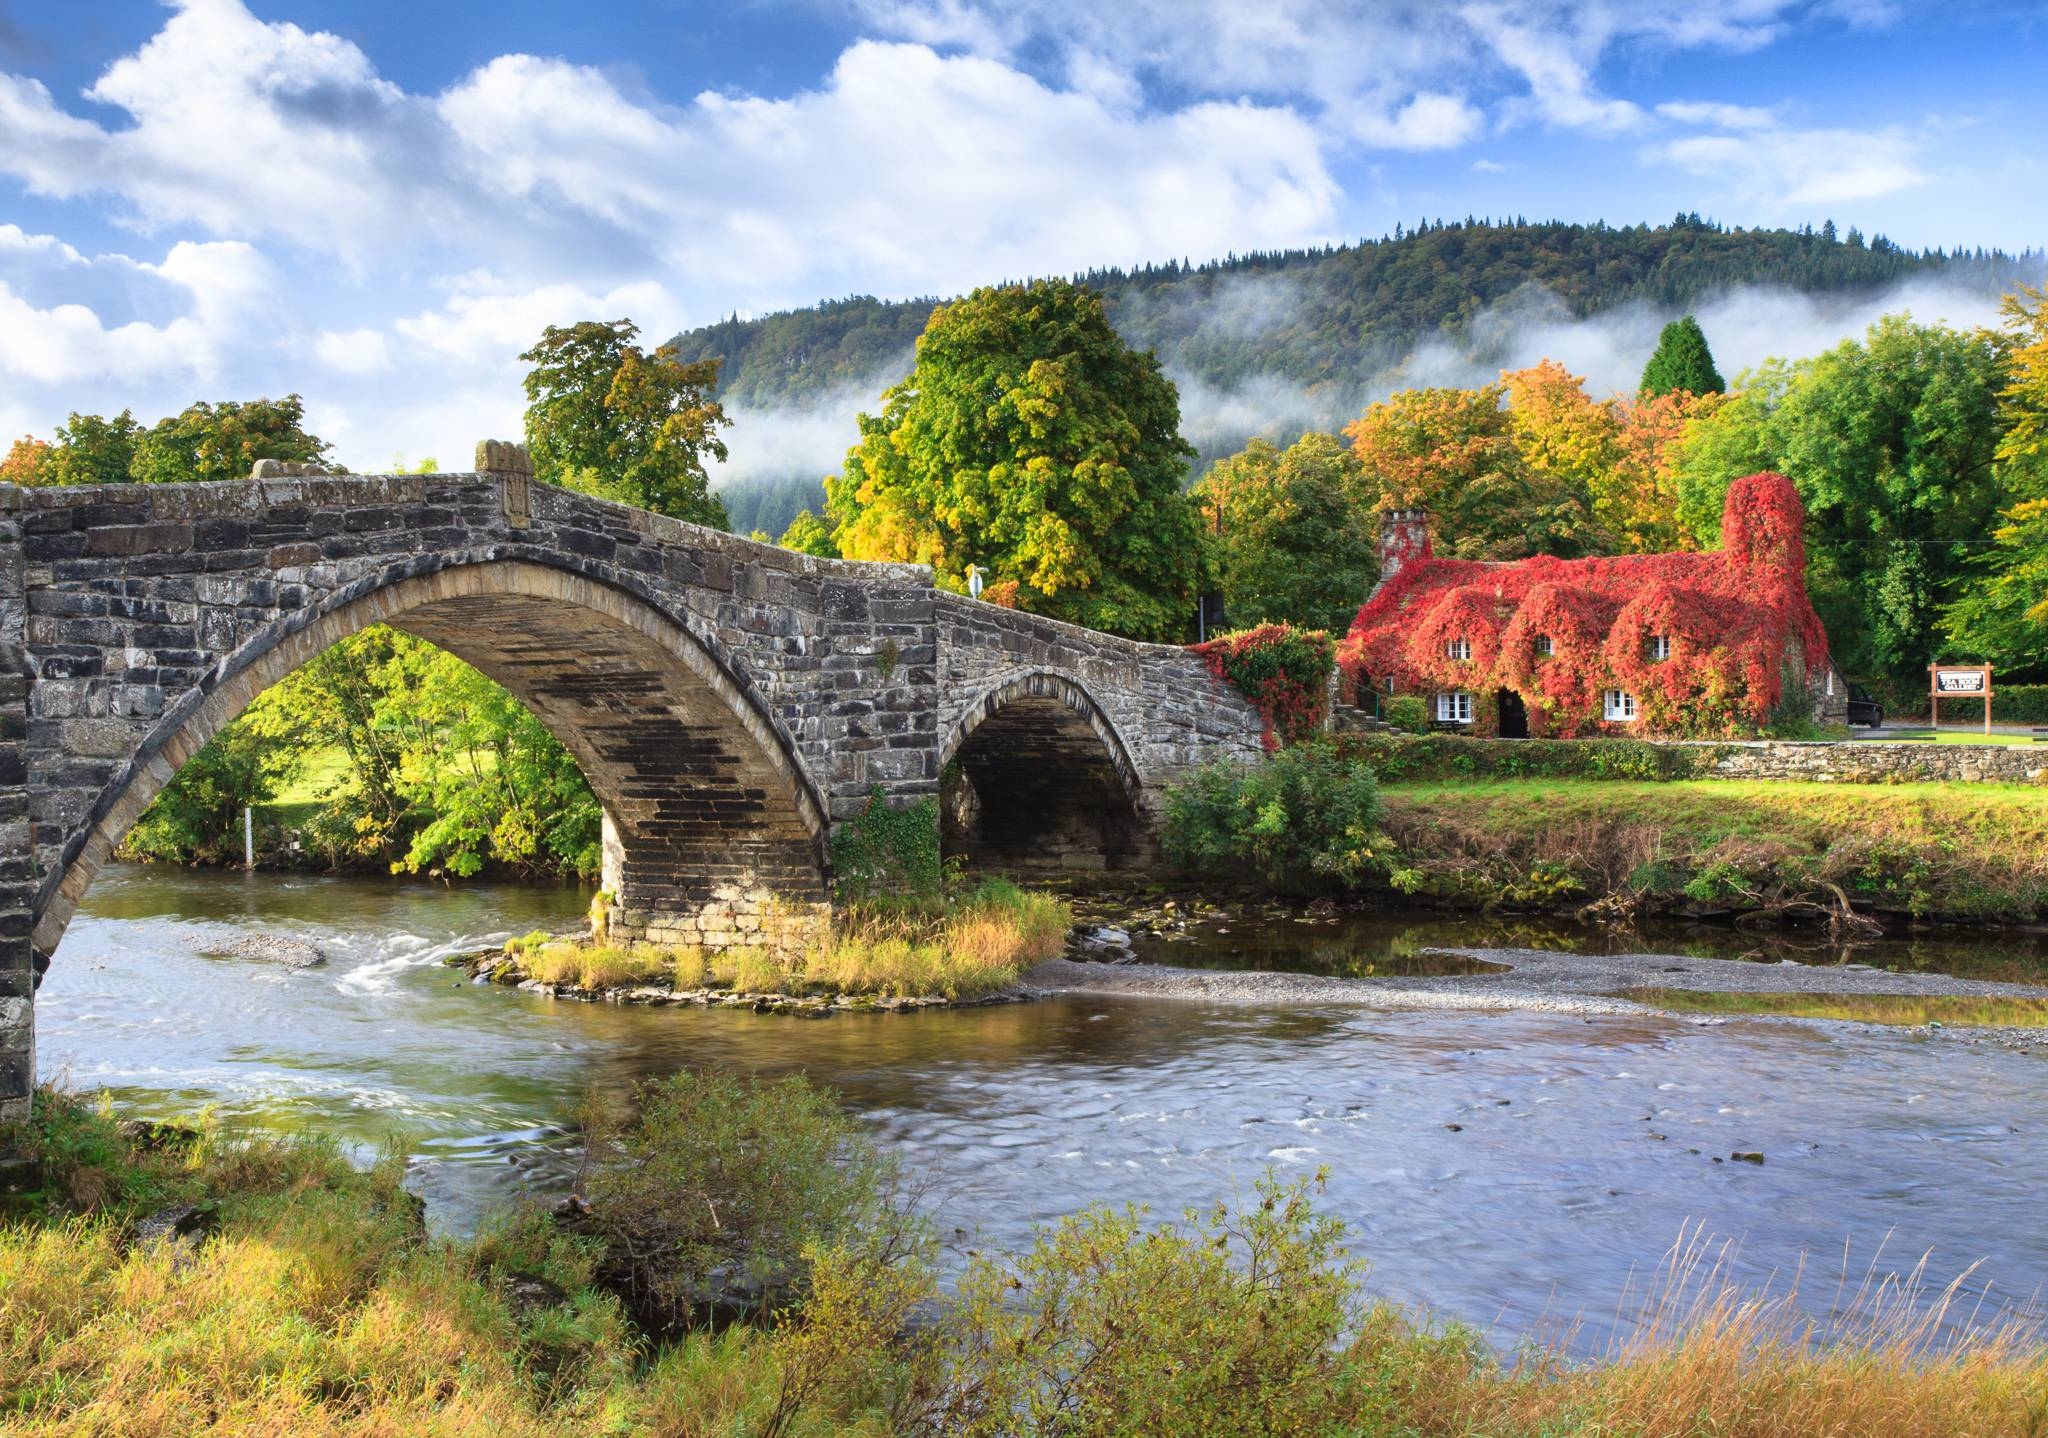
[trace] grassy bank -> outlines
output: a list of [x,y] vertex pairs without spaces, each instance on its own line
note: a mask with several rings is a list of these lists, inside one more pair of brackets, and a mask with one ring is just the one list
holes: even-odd
[[[325,1144],[121,1130],[86,1106],[47,1095],[34,1131],[0,1137],[36,1153],[45,1177],[0,1223],[0,1434],[174,1436],[212,1434],[795,1438],[822,1434],[1047,1438],[1267,1434],[1282,1438],[1649,1438],[1900,1438],[2037,1432],[2048,1393],[2048,1356],[2030,1331],[1996,1323],[1938,1337],[1945,1296],[1880,1285],[1845,1305],[1859,1315],[1839,1342],[1820,1342],[1787,1301],[1727,1287],[1703,1244],[1674,1250],[1632,1336],[1592,1363],[1525,1346],[1505,1363],[1469,1329],[1424,1323],[1367,1296],[1342,1225],[1317,1209],[1312,1184],[1264,1184],[1249,1202],[1159,1225],[1135,1211],[1088,1210],[1046,1231],[1026,1254],[972,1256],[954,1283],[940,1285],[926,1245],[889,1204],[872,1149],[815,1090],[684,1078],[649,1094],[641,1121],[594,1143],[590,1218],[574,1228],[531,1211],[498,1218],[471,1242],[429,1240],[391,1162],[361,1173]],[[732,1261],[735,1240],[802,1254],[803,1276],[775,1316],[715,1327],[702,1315],[660,1332],[635,1318],[668,1279]],[[190,1207],[195,1233],[146,1235],[142,1219],[168,1202]],[[685,1228],[709,1208],[725,1221]]]
[[709,951],[693,946],[601,943],[536,935],[507,944],[507,960],[486,970],[498,982],[534,981],[593,993],[648,985],[687,995],[930,997],[958,1000],[980,997],[1014,986],[1025,968],[1062,952],[1072,920],[1068,903],[1052,895],[1027,891],[1002,880],[986,880],[957,895],[929,900],[880,901],[854,907],[837,921],[831,939],[802,953],[779,957],[755,948]]
[[1912,784],[1856,786],[1778,781],[1668,781],[1517,779],[1392,783],[1380,789],[1384,827],[1399,852],[1387,865],[1388,883],[1406,894],[1465,902],[1602,903],[1637,910],[1840,912],[1850,905],[1913,915],[2008,921],[2032,919],[2048,909],[2048,789],[2030,786]]
[[1624,989],[1619,996],[1673,1011],[1733,1015],[1767,1015],[1910,1026],[1934,1024],[1957,1027],[2048,1028],[2048,1000],[1997,997],[1783,993],[1730,993],[1664,988]]

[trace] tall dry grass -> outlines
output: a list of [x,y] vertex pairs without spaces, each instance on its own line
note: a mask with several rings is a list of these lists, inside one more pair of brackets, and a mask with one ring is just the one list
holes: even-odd
[[666,983],[680,993],[718,988],[746,994],[829,992],[892,997],[976,997],[1014,985],[1026,967],[1061,953],[1073,918],[1065,900],[989,879],[962,894],[943,901],[879,902],[856,908],[841,918],[829,940],[799,954],[779,957],[763,949],[739,947],[712,952],[695,946],[620,945],[532,936],[506,945],[527,978],[597,991],[629,985]]
[[[900,1401],[914,1381],[957,1399],[996,1330],[943,1331],[972,1307],[907,1332],[893,1322],[851,1347],[792,1309],[776,1332],[744,1326],[651,1346],[598,1281],[599,1253],[531,1212],[489,1225],[470,1242],[430,1240],[402,1194],[398,1164],[356,1171],[329,1145],[211,1135],[167,1150],[134,1147],[77,1101],[45,1092],[31,1146],[114,1153],[127,1177],[71,1189],[67,1169],[33,1207],[0,1219],[0,1434],[182,1438],[192,1435],[350,1435],[354,1438],[581,1438],[585,1435],[1017,1434],[1019,1438],[1108,1438],[1129,1433],[1116,1412],[1121,1382],[1165,1385],[1185,1397],[1183,1432],[1205,1434],[1260,1375],[1268,1329],[1299,1296],[1286,1284],[1265,1303],[1188,1306],[1219,1283],[1212,1244],[1168,1241],[1134,1220],[1095,1245],[1042,1248],[1037,1281],[1061,1300],[1032,1310],[1035,1323],[1072,1325],[1089,1313],[1114,1319],[1111,1328],[1027,1333],[1038,1352],[1100,1351],[1130,1371],[1094,1375],[1098,1404],[981,1429],[931,1419],[976,1411],[972,1401],[910,1407]],[[1419,1323],[1393,1304],[1363,1304],[1311,1391],[1294,1385],[1257,1430],[1281,1438],[2014,1438],[2048,1431],[2048,1354],[2035,1327],[1976,1298],[1971,1274],[1938,1288],[1921,1267],[1838,1278],[1820,1305],[1799,1304],[1804,1272],[1764,1291],[1736,1279],[1733,1250],[1692,1231],[1674,1246],[1623,1312],[1625,1333],[1594,1359],[1533,1347],[1502,1360],[1472,1329]],[[137,1242],[133,1221],[168,1193],[210,1206],[219,1231],[201,1240]],[[823,1346],[834,1349],[835,1382],[794,1389],[790,1380]],[[561,1296],[515,1303],[504,1280],[512,1273],[546,1278]],[[955,1373],[918,1366],[919,1335],[936,1336]],[[1301,1218],[1248,1212],[1232,1223],[1328,1223],[1305,1211]],[[1127,1322],[1149,1335],[1141,1345],[1115,1341]]]

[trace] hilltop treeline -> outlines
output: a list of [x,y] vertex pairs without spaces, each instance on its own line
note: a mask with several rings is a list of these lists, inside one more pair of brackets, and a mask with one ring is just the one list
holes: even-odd
[[[1907,250],[1884,238],[1825,225],[1795,229],[1726,228],[1689,213],[1662,226],[1435,220],[1374,240],[1317,249],[1252,253],[1199,264],[1183,260],[1089,271],[1074,277],[1102,293],[1117,331],[1134,347],[1154,350],[1169,371],[1219,385],[1270,375],[1307,387],[1364,384],[1438,333],[1457,339],[1478,313],[1533,284],[1579,318],[1636,301],[1674,310],[1736,285],[1768,285],[1816,295],[1875,291],[1916,275],[1941,274],[1996,294],[2044,269],[2044,255],[1983,250]],[[684,360],[719,358],[722,396],[729,403],[761,409],[802,403],[842,388],[907,373],[909,353],[938,299],[884,301],[863,295],[753,319],[730,318],[677,336]]]

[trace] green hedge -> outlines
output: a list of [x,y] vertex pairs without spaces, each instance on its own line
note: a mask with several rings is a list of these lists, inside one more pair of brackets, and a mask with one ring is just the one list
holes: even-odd
[[1338,741],[1345,755],[1363,758],[1384,783],[1421,782],[1465,778],[1521,778],[1525,777],[1665,781],[1697,778],[1711,771],[1721,752],[1716,745],[1662,745],[1627,739],[1552,740],[1540,739],[1491,741],[1459,735],[1396,737],[1381,735],[1345,735]]
[[[2048,725],[2048,684],[1999,686],[1994,676],[1992,706],[1993,723],[2039,725]],[[1956,705],[1956,712],[1963,712],[1968,706]],[[1948,706],[1944,706],[1944,717],[1947,717]]]

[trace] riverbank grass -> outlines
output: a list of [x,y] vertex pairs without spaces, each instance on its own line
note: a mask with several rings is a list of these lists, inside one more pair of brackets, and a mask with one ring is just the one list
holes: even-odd
[[2048,785],[1914,783],[1858,785],[1788,781],[1510,779],[1386,784],[1380,790],[1385,826],[1401,854],[1389,870],[1391,887],[1409,894],[1474,902],[1548,903],[1597,902],[1640,910],[1846,912],[1852,905],[1915,915],[2026,921],[2048,910]]
[[1738,992],[1713,992],[1666,988],[1631,988],[1615,996],[1673,1011],[1709,1014],[1777,1016],[1908,1026],[1925,1026],[1931,1023],[1952,1027],[2029,1028],[2048,1027],[2048,999],[1954,995],[1912,995]]
[[[1407,1438],[1919,1438],[2037,1432],[2048,1390],[2048,1352],[2030,1327],[1964,1311],[1961,1286],[1929,1293],[1914,1272],[1833,1297],[1838,1326],[1823,1337],[1792,1298],[1729,1282],[1720,1250],[1691,1234],[1670,1252],[1622,1338],[1596,1359],[1525,1343],[1506,1360],[1473,1328],[1429,1323],[1366,1294],[1346,1226],[1318,1206],[1316,1180],[1261,1179],[1255,1195],[1162,1224],[1139,1209],[1090,1208],[1047,1228],[1020,1254],[973,1253],[949,1284],[893,1197],[875,1148],[823,1091],[682,1073],[643,1092],[642,1116],[603,1141],[582,1227],[532,1206],[488,1220],[473,1241],[429,1238],[395,1160],[358,1171],[321,1141],[235,1137],[216,1130],[124,1130],[95,1106],[45,1090],[34,1122],[0,1138],[40,1164],[41,1186],[0,1217],[0,1433],[12,1435],[438,1435],[442,1438],[582,1438],[596,1434],[1076,1438],[1397,1435]],[[694,1295],[691,1275],[732,1267],[736,1237],[750,1257],[794,1255],[806,1272],[775,1311],[713,1327],[691,1302],[680,1330],[636,1322],[648,1295]],[[150,1233],[144,1219],[171,1194],[202,1216],[191,1234]]]
[[601,943],[536,934],[507,943],[516,968],[501,975],[596,992],[638,986],[665,987],[681,994],[714,990],[753,995],[838,995],[959,1000],[982,997],[1015,986],[1025,968],[1061,953],[1073,921],[1069,904],[1057,896],[1026,890],[1006,881],[989,878],[962,893],[944,898],[876,900],[849,909],[823,944],[781,958],[752,947],[710,951],[694,946]]

